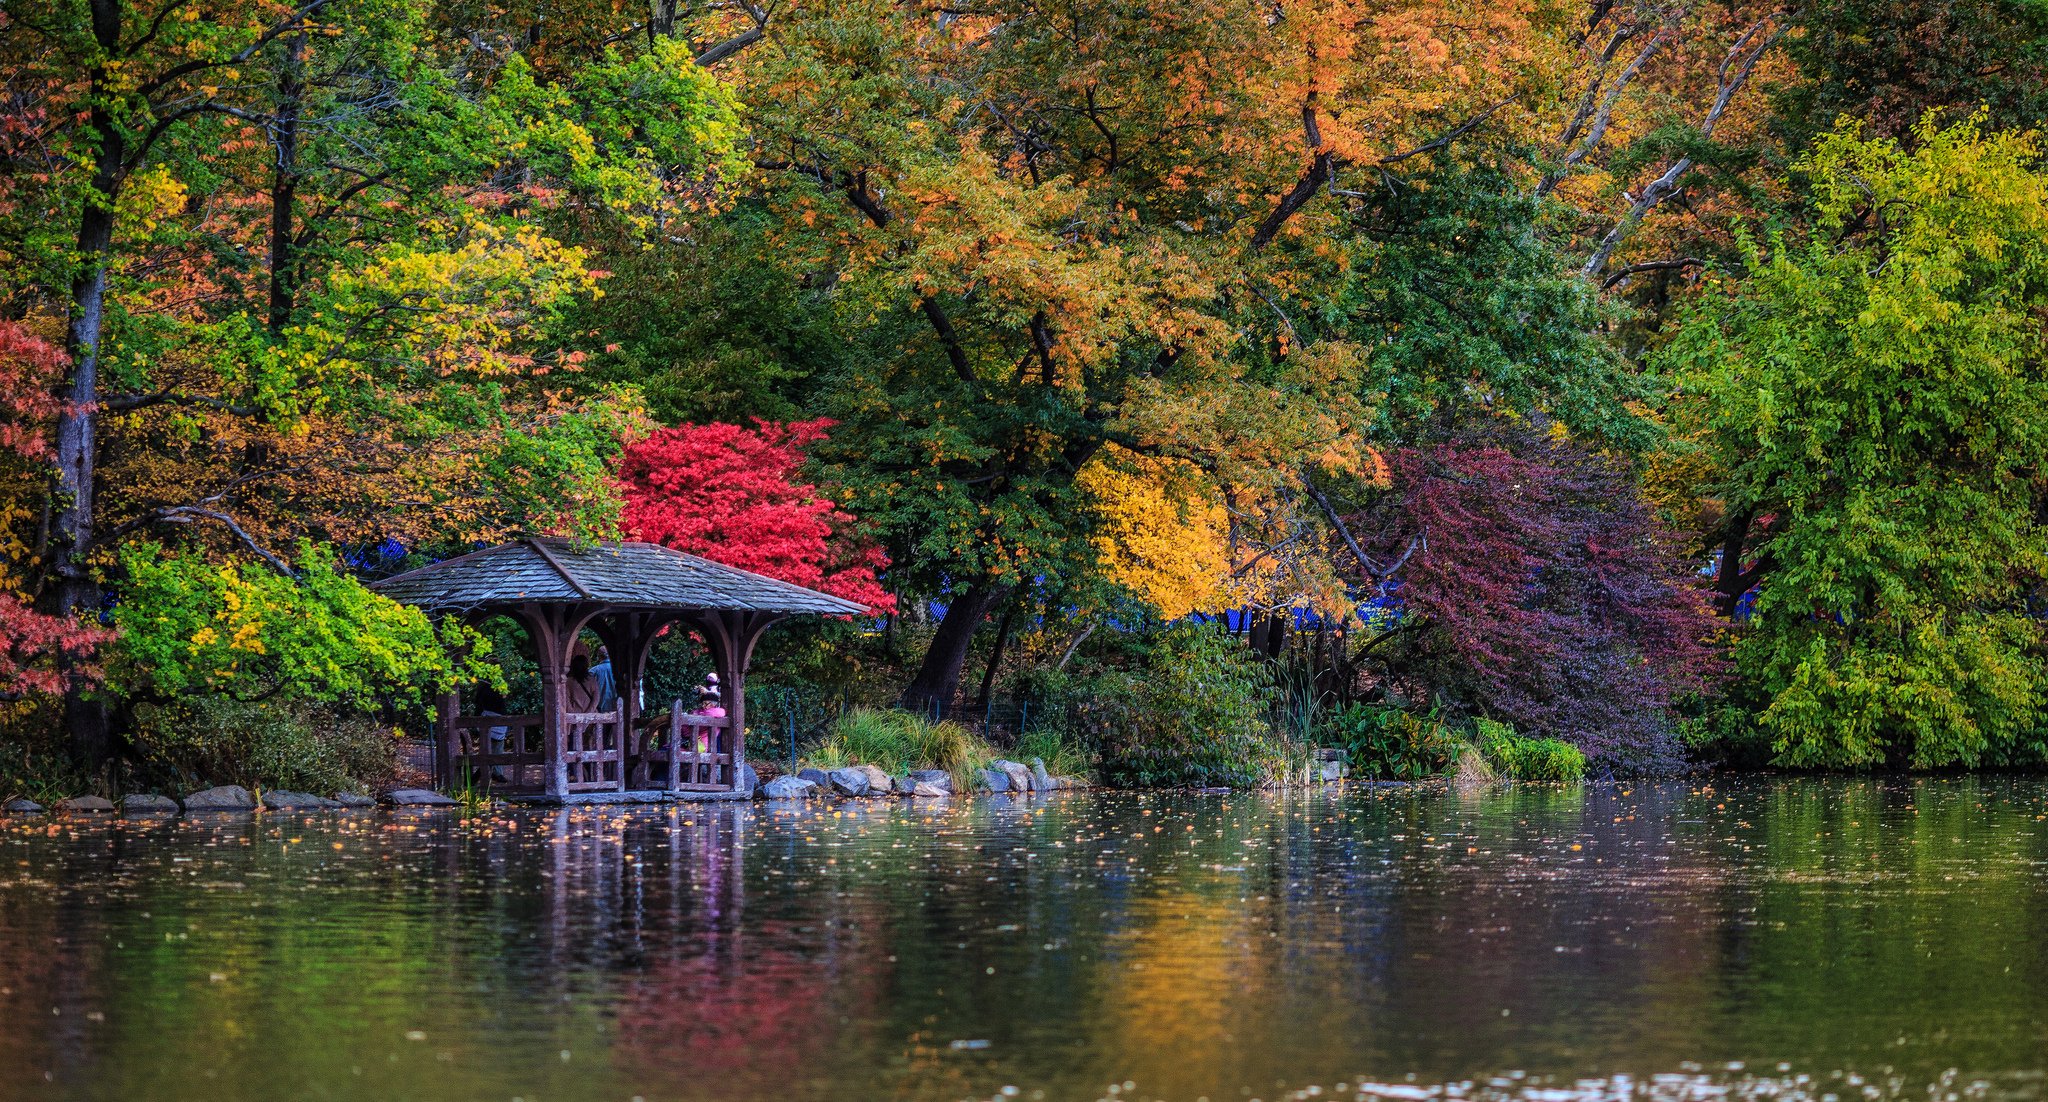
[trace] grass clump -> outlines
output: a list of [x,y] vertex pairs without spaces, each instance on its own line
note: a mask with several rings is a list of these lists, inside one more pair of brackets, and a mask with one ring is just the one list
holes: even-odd
[[805,757],[808,765],[829,770],[857,763],[873,765],[896,777],[913,769],[941,769],[951,773],[957,783],[964,785],[974,770],[986,766],[998,756],[988,745],[959,724],[949,721],[935,723],[920,715],[899,711],[863,708],[850,710],[839,718],[826,740]]
[[1577,747],[1554,738],[1534,738],[1519,734],[1511,725],[1480,717],[1474,721],[1477,749],[1503,775],[1513,780],[1569,783],[1583,780],[1586,772],[1586,757]]

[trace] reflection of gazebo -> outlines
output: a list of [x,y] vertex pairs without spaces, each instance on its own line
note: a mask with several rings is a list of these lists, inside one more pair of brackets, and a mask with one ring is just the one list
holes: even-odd
[[[755,644],[768,626],[790,614],[858,615],[868,611],[856,603],[649,543],[623,542],[579,545],[557,538],[508,542],[380,581],[371,588],[395,600],[475,624],[497,615],[512,617],[530,633],[537,655],[543,700],[540,715],[462,716],[458,695],[442,700],[436,780],[452,785],[458,754],[476,771],[503,770],[511,779],[497,788],[560,799],[581,793],[670,792],[725,792],[737,789],[744,757],[744,673]],[[656,635],[673,624],[699,633],[720,676],[727,716],[688,714],[682,701],[643,716],[639,686]],[[568,712],[567,674],[579,633],[587,628],[603,642],[611,659],[618,700],[609,712]],[[494,753],[485,733],[505,728],[504,750]]]

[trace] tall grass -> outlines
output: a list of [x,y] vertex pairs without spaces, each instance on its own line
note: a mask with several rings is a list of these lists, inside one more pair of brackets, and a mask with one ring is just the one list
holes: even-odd
[[850,710],[840,717],[826,741],[805,757],[807,762],[817,768],[832,768],[854,763],[873,765],[896,777],[912,769],[940,769],[949,772],[963,791],[975,771],[990,764],[998,756],[992,748],[961,725],[950,721],[935,722],[914,713],[863,708]]

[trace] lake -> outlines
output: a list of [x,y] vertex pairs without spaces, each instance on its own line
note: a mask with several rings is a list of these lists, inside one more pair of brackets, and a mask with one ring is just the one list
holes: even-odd
[[1832,780],[1760,778],[1457,794],[1438,787],[1215,795],[1075,792],[1043,797],[508,812],[472,818],[378,812],[159,820],[0,819],[0,1098],[167,1100],[1091,1099],[1231,1102],[1345,1098],[1845,1102],[2044,1099],[2048,1052],[2048,782],[1992,777]]

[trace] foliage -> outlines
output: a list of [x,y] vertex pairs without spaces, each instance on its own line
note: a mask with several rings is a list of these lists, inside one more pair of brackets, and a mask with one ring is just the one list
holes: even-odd
[[826,438],[829,420],[785,424],[758,422],[754,430],[721,423],[663,429],[628,447],[621,461],[620,479],[625,503],[623,525],[630,534],[681,550],[854,600],[880,613],[894,609],[894,598],[879,586],[875,573],[889,562],[879,548],[863,543],[848,530],[855,519],[798,477],[804,449]]
[[168,704],[140,704],[132,746],[138,777],[148,787],[194,789],[226,784],[326,794],[361,790],[392,775],[396,766],[396,732],[387,726],[301,701],[250,702],[217,695],[193,695]]
[[1398,780],[1417,780],[1442,774],[1461,744],[1436,715],[1422,715],[1386,705],[1353,704],[1334,711],[1318,725],[1317,740],[1321,746],[1346,750],[1352,776]]
[[997,754],[967,729],[950,721],[934,722],[916,713],[859,708],[846,711],[833,726],[829,737],[809,758],[816,765],[873,764],[895,777],[915,768],[943,769],[953,774],[957,789],[964,791],[973,771],[993,761]]
[[1726,516],[1722,588],[1731,601],[1754,589],[1754,603],[1733,654],[1740,670],[1766,701],[1761,719],[1781,763],[1800,766],[1972,764],[2030,753],[2043,686],[2039,621],[2028,605],[2048,568],[2048,535],[2041,527],[2039,474],[2048,458],[2042,310],[2048,307],[2048,178],[2032,135],[1985,135],[1974,121],[1939,130],[1931,116],[1918,127],[1914,151],[1847,126],[1823,139],[1808,159],[1820,221],[1806,243],[1780,238],[1748,252],[1749,277],[1704,300],[1669,353],[1686,386],[1676,411],[1712,459]]
[[1107,579],[1147,603],[1162,619],[1171,620],[1214,609],[1226,601],[1225,584],[1231,572],[1227,514],[1215,489],[1188,462],[1137,456],[1112,446],[1080,472],[1076,482],[1103,516],[1093,541]]
[[1141,786],[1252,786],[1281,776],[1295,761],[1296,749],[1281,742],[1272,723],[1277,700],[1267,663],[1211,626],[1185,623],[1161,633],[1142,669],[1107,675],[1095,682],[1095,696],[1078,705],[1078,735],[1092,747],[1105,783]]
[[1393,454],[1394,489],[1358,520],[1360,531],[1381,562],[1406,561],[1389,579],[1364,578],[1381,589],[1395,609],[1392,630],[1412,636],[1406,664],[1472,710],[1502,715],[1518,725],[1570,741],[1595,759],[1650,767],[1676,757],[1668,711],[1675,694],[1710,683],[1716,661],[1708,643],[1717,630],[1672,540],[1640,498],[1623,467],[1571,443],[1497,426],[1423,448],[1405,448]]
[[475,631],[451,619],[437,628],[421,611],[377,595],[337,568],[331,551],[302,544],[297,577],[287,577],[262,566],[215,565],[198,556],[169,553],[154,544],[132,546],[121,562],[128,579],[113,617],[120,632],[115,658],[114,682],[127,692],[163,697],[217,695],[242,704],[275,698],[283,702],[364,707],[382,703],[415,707],[460,683],[481,680],[502,684],[502,676],[489,661],[489,643]]
[[1477,748],[1500,773],[1512,780],[1575,783],[1585,778],[1587,757],[1575,746],[1554,738],[1533,738],[1519,734],[1512,726],[1481,716],[1474,721]]

